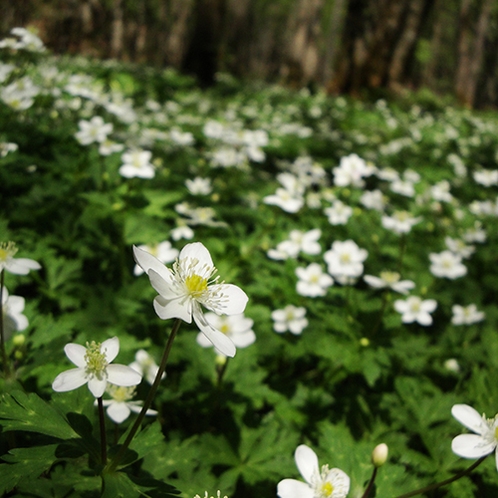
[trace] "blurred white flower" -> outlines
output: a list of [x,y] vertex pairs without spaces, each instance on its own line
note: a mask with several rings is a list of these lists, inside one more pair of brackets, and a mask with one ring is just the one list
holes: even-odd
[[39,263],[31,259],[25,258],[14,258],[14,256],[18,250],[14,242],[2,242],[0,245],[0,272],[5,270],[13,274],[22,275],[28,274],[30,270],[38,270],[42,267]]
[[[482,417],[475,409],[468,405],[464,404],[458,404],[453,406],[451,412],[454,418],[470,430],[476,434],[463,434],[456,437],[452,440],[451,448],[454,453],[461,457],[471,459],[483,457],[495,451],[498,445],[498,415],[491,419],[487,419],[483,413]],[[498,471],[498,451],[496,451],[496,467]]]
[[23,77],[0,89],[0,97],[3,101],[3,102],[14,110],[19,111],[25,110],[31,107],[34,103],[34,99],[40,92],[40,88],[34,84],[32,80],[28,77]]
[[170,233],[173,240],[177,241],[181,239],[185,239],[189,240],[193,238],[194,234],[193,230],[187,225],[180,225],[173,229],[172,229]]
[[392,216],[385,215],[381,217],[381,222],[383,227],[392,231],[397,234],[409,233],[414,225],[415,225],[423,219],[420,217],[415,217],[410,213],[406,211],[395,211]]
[[[179,252],[176,248],[172,247],[171,242],[167,241],[164,241],[154,245],[149,244],[147,245],[140,245],[137,247],[151,254],[164,264],[172,262],[177,258]],[[136,264],[134,268],[134,273],[136,276],[140,275],[144,272],[140,265]]]
[[448,236],[445,239],[445,244],[448,249],[453,253],[459,256],[463,259],[468,259],[475,251],[475,246],[471,245],[466,245],[462,239],[455,239]]
[[192,195],[209,195],[212,191],[212,187],[210,178],[195,177],[194,179],[187,179],[185,182],[186,187]]
[[9,76],[15,68],[15,66],[14,65],[0,62],[0,83],[3,83]]
[[123,163],[119,170],[120,175],[127,178],[140,177],[138,178],[152,179],[155,175],[155,171],[154,167],[150,162],[152,155],[150,151],[137,149],[133,150],[130,150],[121,156]]
[[75,137],[81,145],[88,145],[95,142],[100,143],[104,142],[109,134],[113,132],[113,127],[112,123],[105,123],[101,116],[95,116],[89,121],[82,120],[78,121],[79,131],[75,133]]
[[271,316],[274,322],[273,329],[278,333],[282,333],[288,331],[295,335],[301,334],[304,328],[308,325],[308,321],[305,316],[307,310],[303,307],[297,307],[293,305],[287,305],[284,309],[280,309],[272,311]]
[[306,267],[300,267],[296,268],[295,272],[299,280],[296,285],[296,289],[297,293],[303,296],[314,297],[325,295],[328,287],[332,286],[334,282],[332,277],[323,271],[322,267],[317,263],[312,263]]
[[485,319],[485,313],[477,310],[477,306],[475,304],[471,304],[464,307],[460,305],[452,305],[452,311],[453,315],[451,321],[452,324],[457,325],[468,325],[479,322]]
[[338,167],[333,168],[334,180],[335,185],[341,187],[349,186],[362,187],[364,184],[363,178],[372,174],[373,170],[365,161],[356,154],[351,154],[341,158],[340,163]]
[[7,288],[3,286],[2,295],[3,325],[4,340],[7,341],[15,331],[23,331],[28,327],[29,323],[28,319],[23,313],[25,305],[25,300],[22,296],[9,295]]
[[280,242],[275,249],[270,249],[267,254],[269,258],[277,260],[284,260],[290,258],[296,258],[300,252],[311,255],[318,255],[321,251],[321,247],[318,240],[321,236],[321,229],[313,229],[307,232],[304,232],[296,229],[289,232],[289,239]]
[[430,253],[429,258],[431,262],[430,271],[434,276],[443,278],[444,277],[451,279],[455,279],[466,275],[467,269],[461,261],[462,257],[447,250],[440,253]]
[[[256,339],[256,335],[252,329],[254,323],[252,319],[245,317],[243,313],[234,315],[220,315],[210,312],[204,315],[207,321],[211,326],[225,334],[230,338],[237,348],[244,348],[254,343]],[[197,343],[204,348],[213,346],[213,344],[204,334],[200,333],[197,336]],[[225,356],[222,352],[215,348],[217,354]]]
[[371,191],[365,191],[361,196],[359,201],[365,208],[369,209],[373,209],[380,212],[383,212],[386,205],[386,198],[380,190],[375,190]]
[[455,358],[448,358],[444,363],[444,367],[449,371],[454,373],[458,373],[462,370],[458,362]]
[[52,389],[57,392],[64,392],[73,390],[87,383],[90,391],[95,398],[101,397],[105,391],[108,383],[126,387],[138,385],[142,378],[140,374],[128,366],[116,364],[110,364],[116,357],[119,351],[119,340],[116,336],[101,343],[91,342],[86,347],[72,343],[66,345],[64,350],[69,360],[76,365],[76,368],[62,372],[53,380]]
[[414,185],[412,182],[398,179],[393,181],[390,186],[391,191],[407,197],[414,197],[415,191]]
[[380,273],[380,278],[370,275],[364,275],[363,278],[371,287],[380,289],[385,288],[390,288],[396,292],[407,295],[406,294],[415,287],[415,283],[410,280],[400,280],[400,274],[396,272],[388,271],[384,271]]
[[[115,423],[119,424],[126,420],[132,412],[136,413],[140,413],[143,403],[142,401],[132,401],[135,394],[135,387],[120,386],[109,383],[105,391],[110,395],[112,399],[102,399],[103,407],[107,407],[106,413]],[[157,415],[157,411],[149,409],[145,412],[147,416]]]
[[353,213],[353,209],[339,200],[335,200],[332,205],[332,206],[324,209],[324,213],[328,218],[328,220],[331,225],[342,225],[346,224]]
[[170,132],[170,139],[175,143],[179,145],[186,146],[193,145],[195,141],[194,138],[193,134],[189,132],[183,132],[179,130],[173,128]]
[[350,479],[347,474],[337,468],[329,469],[329,465],[324,465],[320,468],[316,454],[312,449],[305,445],[299,445],[295,452],[295,462],[300,473],[306,482],[299,481],[294,479],[285,479],[279,482],[277,486],[277,493],[280,498],[346,498],[349,492],[350,484]]
[[487,169],[483,169],[478,171],[474,171],[472,174],[475,181],[481,185],[487,187],[494,186],[498,185],[498,169],[491,170]]
[[[158,372],[159,368],[154,359],[145,350],[141,349],[136,352],[135,357],[135,361],[128,365],[133,369],[139,373],[145,378],[148,383],[152,385],[155,379]],[[167,373],[163,372],[161,379],[165,378],[166,374]]]
[[443,180],[433,185],[430,189],[431,197],[435,200],[441,202],[450,202],[454,199],[450,191],[450,184],[447,180]]
[[487,235],[485,230],[478,224],[473,227],[467,229],[463,235],[463,240],[468,243],[484,243],[487,239]]
[[120,152],[124,149],[124,145],[119,143],[113,142],[112,140],[106,139],[100,143],[99,146],[99,154],[103,156],[108,156],[114,153]]
[[353,278],[358,278],[363,272],[363,261],[368,257],[368,252],[364,249],[359,248],[357,244],[352,240],[348,240],[344,241],[334,241],[330,249],[324,253],[324,259],[328,266],[328,273],[334,277],[337,281],[340,277]]
[[404,300],[396,300],[394,303],[395,310],[402,315],[402,323],[409,323],[418,322],[420,325],[427,326],[432,324],[433,320],[430,314],[437,308],[437,303],[434,299],[423,300],[417,296],[411,296]]

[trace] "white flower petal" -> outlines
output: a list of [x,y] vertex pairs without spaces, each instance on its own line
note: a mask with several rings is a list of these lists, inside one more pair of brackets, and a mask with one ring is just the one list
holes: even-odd
[[68,391],[73,390],[83,385],[88,381],[85,375],[85,370],[81,368],[75,368],[63,372],[57,376],[53,382],[52,387],[54,391],[59,392],[64,392]]
[[179,298],[172,300],[166,300],[161,296],[157,296],[154,300],[153,304],[155,312],[160,318],[164,320],[172,318],[178,318],[190,324],[192,320],[191,302],[187,299],[185,300]]
[[98,379],[97,377],[93,377],[88,380],[88,387],[94,397],[97,398],[102,397],[105,391],[107,384],[107,380],[105,379]]
[[86,352],[86,348],[80,344],[68,343],[64,348],[65,353],[69,360],[78,367],[82,368],[86,368],[86,362],[85,358]]
[[486,442],[481,436],[473,434],[463,434],[456,437],[452,440],[452,451],[457,455],[464,458],[479,458],[489,454],[496,448],[496,441]]
[[468,405],[464,404],[457,404],[452,407],[451,412],[454,418],[467,428],[480,435],[487,431],[488,428],[482,416],[472,407]]
[[189,258],[197,260],[199,268],[205,265],[208,268],[213,268],[213,264],[211,256],[208,250],[202,243],[198,242],[193,242],[195,243],[190,243],[184,246],[179,255],[179,260],[181,261],[185,258]]
[[350,479],[348,475],[340,469],[336,468],[332,468],[329,472],[325,479],[325,482],[330,482],[333,487],[333,498],[346,498],[349,491],[350,485]]
[[141,381],[142,377],[140,373],[133,369],[127,366],[119,364],[113,364],[107,366],[108,381],[113,384],[120,386],[131,386],[138,385]]
[[319,468],[318,459],[316,453],[312,449],[305,445],[301,445],[296,448],[295,454],[295,461],[299,471],[303,477],[307,482],[311,484],[314,475],[319,475]]
[[149,279],[152,286],[161,296],[168,300],[174,299],[180,297],[177,288],[172,284],[171,273],[166,281],[162,275],[157,272],[153,269],[150,269],[148,273]]
[[236,348],[234,344],[231,339],[221,332],[213,328],[204,318],[200,310],[195,310],[193,314],[195,322],[203,334],[207,335],[206,336],[220,352],[226,356],[234,357],[236,353]]
[[13,258],[8,261],[6,268],[10,273],[20,275],[24,275],[28,274],[30,270],[37,270],[41,268],[40,264],[33,260],[26,258]]
[[133,246],[134,256],[135,260],[140,267],[147,273],[152,269],[160,275],[167,281],[171,280],[171,272],[164,264],[151,254],[146,251],[135,246]]
[[278,483],[277,488],[277,495],[281,498],[311,498],[315,497],[313,489],[306,484],[300,481],[293,479],[284,479]]
[[114,337],[104,341],[101,345],[100,351],[105,354],[106,359],[108,363],[111,363],[116,357],[119,352],[119,341],[118,337]]
[[218,313],[229,315],[240,314],[244,312],[246,305],[248,301],[248,297],[244,291],[237,286],[232,284],[218,284],[209,286],[210,294],[219,292],[223,294],[226,300],[223,300],[222,304],[218,306],[211,306],[206,303],[201,303],[207,308]]
[[130,409],[125,402],[112,402],[107,409],[107,414],[114,422],[118,424],[122,422],[128,418],[131,412]]

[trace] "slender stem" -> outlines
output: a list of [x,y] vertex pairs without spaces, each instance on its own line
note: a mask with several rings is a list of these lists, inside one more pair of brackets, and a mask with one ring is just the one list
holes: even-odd
[[400,242],[399,247],[400,249],[398,262],[398,266],[397,270],[401,275],[402,271],[403,260],[406,248],[406,236],[403,232],[401,235],[400,233]]
[[150,389],[147,397],[144,403],[143,407],[133,425],[129,431],[125,440],[122,446],[108,465],[105,470],[108,472],[112,472],[116,469],[124,455],[132,440],[139,428],[147,412],[151,405],[166,367],[166,366],[173,343],[181,323],[181,319],[176,319],[174,323],[163,352],[161,362],[154,381]]
[[382,298],[382,303],[381,308],[378,315],[377,320],[372,330],[369,335],[373,338],[376,334],[382,322],[383,316],[386,308],[388,297],[388,292],[390,292],[386,289],[383,293]]
[[362,498],[368,498],[369,495],[373,487],[377,473],[378,467],[374,466],[373,472],[370,480],[366,489],[365,490],[364,495],[363,493]]
[[101,453],[102,466],[107,463],[107,444],[106,437],[105,422],[105,418],[102,395],[101,397],[97,398],[98,404],[99,421],[100,429]]
[[10,368],[6,351],[5,344],[4,321],[3,299],[4,283],[4,271],[3,268],[0,272],[0,345],[4,374],[7,379],[10,375]]
[[488,455],[482,457],[465,470],[461,471],[454,476],[438,483],[433,484],[405,494],[401,495],[395,498],[408,498],[414,496],[433,490],[451,483],[467,475],[471,472],[477,467],[486,459]]

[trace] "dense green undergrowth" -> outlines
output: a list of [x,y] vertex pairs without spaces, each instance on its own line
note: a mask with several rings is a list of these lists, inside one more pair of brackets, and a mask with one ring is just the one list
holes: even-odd
[[[100,496],[101,483],[94,453],[98,451],[98,413],[87,387],[56,394],[51,385],[57,375],[70,367],[63,346],[119,337],[119,363],[130,364],[142,348],[158,362],[173,321],[160,321],[151,304],[156,294],[145,275],[135,275],[132,246],[169,241],[177,250],[196,240],[209,249],[221,280],[240,286],[250,298],[244,315],[252,320],[256,340],[226,361],[198,344],[196,324],[182,324],[153,406],[158,416],[149,417],[131,449],[135,452],[128,472],[139,484],[106,483],[108,495],[147,493],[146,478],[171,484],[186,497],[218,488],[232,498],[275,497],[277,483],[287,477],[299,478],[292,454],[301,443],[314,449],[322,462],[341,469],[351,477],[350,497],[361,497],[371,474],[370,453],[379,442],[389,445],[389,459],[377,476],[375,497],[390,498],[447,478],[470,465],[451,451],[451,440],[465,430],[450,414],[454,404],[467,404],[491,418],[498,410],[497,265],[498,117],[454,108],[413,102],[366,102],[264,85],[244,85],[223,74],[214,88],[201,91],[191,79],[171,71],[47,55],[3,48],[4,77],[0,82],[0,241],[15,241],[19,257],[36,259],[42,268],[27,275],[4,274],[9,296],[23,296],[28,327],[11,333],[5,345],[11,372],[1,380],[0,491],[9,496]],[[494,497],[498,491],[497,468],[491,457],[469,475],[426,497]],[[424,317],[412,322],[400,311],[407,296],[362,277],[388,271],[414,283],[408,294],[438,303]],[[296,270],[314,263],[335,280],[332,286],[297,277]],[[133,414],[121,424],[107,420],[108,445],[114,445],[137,416]],[[86,144],[81,121],[88,122],[101,115],[100,137]],[[144,152],[133,166],[142,177],[129,174],[122,154]],[[351,240],[356,243],[341,254],[333,243]],[[138,385],[136,400],[146,398],[147,382]],[[350,274],[340,271],[363,250]],[[288,307],[304,308],[307,322],[299,322],[299,312]],[[279,326],[274,311],[287,309]],[[439,264],[434,256],[444,253],[448,258]]]

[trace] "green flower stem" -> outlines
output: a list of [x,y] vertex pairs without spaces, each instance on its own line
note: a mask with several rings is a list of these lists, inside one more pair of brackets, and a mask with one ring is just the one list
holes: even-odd
[[381,308],[379,312],[377,320],[371,332],[370,331],[370,336],[373,338],[376,334],[378,330],[382,323],[382,321],[386,308],[388,300],[389,290],[385,289],[382,295],[382,303]]
[[476,468],[486,459],[488,455],[482,457],[475,462],[469,467],[465,470],[461,471],[454,476],[438,483],[433,484],[405,494],[397,496],[396,498],[408,498],[414,496],[433,490],[451,483],[469,474]]
[[180,326],[182,322],[180,319],[176,319],[173,325],[172,330],[165,346],[158,371],[145,401],[142,409],[130,430],[123,444],[104,470],[104,472],[114,472],[119,464],[130,444],[133,438],[137,432],[147,412],[151,405],[166,367],[172,345]]
[[399,257],[398,261],[397,270],[399,274],[403,274],[402,273],[403,260],[406,249],[406,234],[402,233],[401,235],[400,233],[399,253]]
[[8,359],[6,352],[5,344],[4,323],[3,297],[4,283],[4,272],[3,268],[0,272],[0,346],[2,358],[3,367],[5,378],[8,378],[10,375],[10,369]]
[[101,455],[102,465],[105,465],[107,462],[107,444],[106,437],[105,422],[105,418],[102,395],[101,397],[97,398],[98,406],[100,433],[101,451]]
[[374,483],[376,478],[378,467],[374,466],[373,472],[370,480],[366,489],[365,490],[364,495],[363,493],[362,498],[368,498],[368,497],[370,493],[373,488]]

